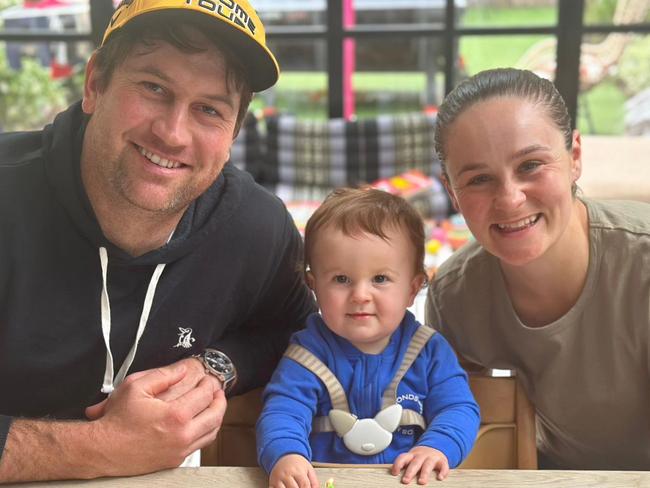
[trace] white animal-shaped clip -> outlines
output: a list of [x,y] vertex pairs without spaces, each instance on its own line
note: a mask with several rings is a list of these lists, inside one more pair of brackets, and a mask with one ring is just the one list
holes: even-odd
[[312,433],[330,432],[335,431],[342,440],[347,449],[357,454],[369,456],[381,452],[391,444],[394,432],[399,425],[414,425],[426,430],[426,422],[421,413],[411,409],[403,409],[397,402],[397,388],[402,379],[423,348],[436,331],[431,328],[421,325],[412,337],[400,365],[391,382],[386,388],[382,397],[382,410],[373,418],[358,419],[350,410],[344,388],[331,370],[309,350],[298,344],[290,344],[284,356],[290,358],[310,371],[320,379],[326,387],[333,407],[326,416],[314,417],[312,428]]
[[402,407],[398,404],[394,404],[383,409],[373,418],[359,419],[351,413],[338,409],[332,409],[328,416],[334,429],[349,450],[360,455],[374,455],[386,449],[392,441],[392,434],[399,425],[402,413]]

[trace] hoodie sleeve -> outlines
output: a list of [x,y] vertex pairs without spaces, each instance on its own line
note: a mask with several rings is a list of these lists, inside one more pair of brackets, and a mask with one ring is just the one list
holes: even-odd
[[235,329],[229,331],[213,346],[223,351],[231,358],[238,372],[238,380],[232,392],[233,396],[267,383],[286,348],[291,334],[295,331],[304,327],[308,315],[316,310],[315,301],[311,292],[304,282],[302,267],[302,238],[298,232],[287,210],[280,237],[279,245],[268,244],[263,248],[271,250],[264,261],[274,263],[267,273],[249,277],[262,281],[259,301],[250,304],[251,313],[246,321]]
[[468,455],[474,444],[480,423],[479,408],[470,389],[466,373],[460,366],[454,352],[442,335],[438,332],[427,344],[431,366],[429,373],[428,383],[430,393],[425,401],[424,413],[428,426],[426,430],[418,440],[417,444],[434,448],[444,453],[447,457],[451,468],[458,466]]

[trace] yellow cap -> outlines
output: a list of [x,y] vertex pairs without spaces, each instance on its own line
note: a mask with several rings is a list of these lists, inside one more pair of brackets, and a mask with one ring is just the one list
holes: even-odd
[[236,56],[248,72],[251,88],[255,93],[264,90],[275,84],[279,76],[279,66],[274,56],[266,45],[265,29],[255,10],[247,0],[123,0],[116,9],[104,34],[102,45],[106,43],[112,34],[137,17],[156,12],[169,11],[172,15],[177,11],[196,12],[214,20],[214,27],[220,30],[226,43],[231,46]]

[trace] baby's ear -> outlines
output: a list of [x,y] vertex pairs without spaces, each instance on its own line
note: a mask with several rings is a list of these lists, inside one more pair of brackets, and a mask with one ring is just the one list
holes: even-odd
[[416,297],[424,285],[426,281],[426,276],[421,273],[414,277],[411,283],[410,298],[409,297],[410,305],[408,306],[412,306]]

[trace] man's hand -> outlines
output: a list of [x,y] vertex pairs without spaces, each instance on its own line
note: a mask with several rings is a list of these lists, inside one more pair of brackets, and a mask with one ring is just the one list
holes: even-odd
[[222,390],[222,385],[219,379],[215,376],[206,372],[206,368],[199,358],[190,357],[179,361],[179,364],[184,364],[187,368],[186,374],[180,381],[158,395],[157,398],[168,401],[174,400],[182,396],[186,393],[195,388],[204,377],[208,377],[214,386],[215,390]]
[[409,451],[398,456],[393,465],[391,470],[391,474],[398,475],[402,469],[406,468],[402,480],[402,484],[409,484],[412,480],[419,473],[417,482],[421,485],[427,485],[432,471],[438,471],[437,480],[444,480],[449,472],[449,465],[447,457],[441,451],[425,446],[416,446]]
[[[139,474],[178,466],[188,454],[214,441],[226,410],[226,400],[219,381],[211,375],[206,375],[203,367],[197,359],[189,358],[163,368],[141,372],[128,376],[107,400],[87,409],[87,416],[91,419],[98,419],[94,423],[99,436],[104,437],[117,448],[111,453],[106,453],[106,462],[114,464],[116,469],[107,474],[112,475]],[[128,466],[128,473],[123,471]]]
[[[182,378],[176,383],[172,384],[165,390],[159,393],[156,398],[167,401],[175,400],[197,387],[200,381],[206,376],[205,372],[205,368],[199,359],[195,358],[186,358],[174,364],[184,365],[187,369]],[[92,420],[96,420],[104,415],[104,409],[110,398],[106,398],[105,400],[87,408],[85,413],[88,419]],[[134,373],[128,376],[130,382],[137,379],[150,374],[158,370],[154,369],[152,370],[146,370]],[[222,388],[221,382],[215,377],[210,375],[216,391]]]
[[269,488],[319,488],[319,485],[315,470],[309,461],[301,455],[295,454],[290,454],[282,457],[277,461],[270,474],[269,484]]
[[168,366],[129,375],[108,399],[87,409],[90,422],[75,422],[17,419],[13,422],[0,464],[0,481],[27,481],[143,474],[180,465],[186,456],[213,441],[221,425],[227,403],[219,381],[207,373],[197,359],[187,359]]

